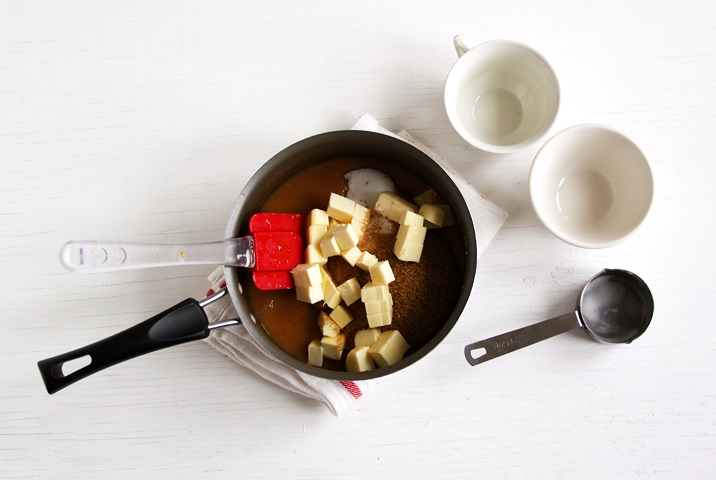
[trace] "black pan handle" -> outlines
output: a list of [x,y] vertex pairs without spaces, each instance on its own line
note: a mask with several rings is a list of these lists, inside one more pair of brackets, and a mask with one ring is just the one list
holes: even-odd
[[[141,355],[184,343],[205,338],[209,335],[208,319],[199,301],[189,298],[159,314],[128,329],[92,344],[67,353],[39,361],[38,366],[48,392],[52,394],[92,374],[119,363]],[[89,364],[67,375],[63,374],[62,368],[65,363],[89,356]]]

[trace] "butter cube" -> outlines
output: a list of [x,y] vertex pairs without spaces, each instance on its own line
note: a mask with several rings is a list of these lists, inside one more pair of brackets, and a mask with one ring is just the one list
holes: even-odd
[[369,209],[355,202],[354,207],[353,215],[353,220],[363,223],[367,222],[369,218]]
[[423,226],[424,218],[422,215],[408,210],[405,210],[401,215],[398,223],[402,225],[408,225]]
[[368,316],[383,313],[388,313],[388,318],[392,318],[392,305],[391,300],[385,299],[381,300],[365,302],[364,305]]
[[375,328],[390,325],[392,322],[392,316],[391,312],[387,311],[381,311],[367,316],[367,321],[370,328]]
[[356,262],[355,266],[356,266],[365,271],[369,271],[370,266],[374,265],[378,262],[378,258],[374,255],[367,251],[363,251],[361,255]]
[[334,238],[335,238],[341,251],[347,250],[357,246],[359,239],[358,235],[355,232],[351,224],[343,225],[337,228],[333,232]]
[[322,283],[323,301],[331,308],[335,308],[342,302],[342,298],[335,284],[329,274],[328,274],[321,268],[323,278]]
[[322,367],[323,361],[323,349],[321,345],[321,340],[315,339],[309,343],[308,348],[308,363],[313,366]]
[[325,225],[311,225],[307,228],[306,239],[308,244],[319,244],[326,234],[328,227]]
[[369,346],[373,344],[378,338],[380,334],[380,330],[376,328],[369,328],[360,330],[355,334],[354,341],[356,347]]
[[356,234],[359,238],[362,238],[364,234],[366,226],[366,223],[358,220],[356,218],[352,219],[350,226],[351,225]]
[[396,241],[397,244],[398,242],[405,243],[414,243],[423,244],[427,232],[427,228],[423,226],[409,225],[401,225],[398,230]]
[[416,213],[419,209],[414,205],[393,192],[382,192],[379,196],[374,207],[375,211],[383,215],[396,222],[399,222],[400,217],[404,211],[408,210]]
[[351,278],[337,287],[338,290],[344,302],[349,306],[359,299],[360,299],[361,289],[360,285],[356,279],[357,278]]
[[335,256],[340,254],[341,250],[331,230],[322,239],[319,244],[321,251],[325,257]]
[[341,305],[338,305],[330,314],[330,318],[341,328],[343,328],[350,323],[353,319],[353,317],[349,310]]
[[386,285],[394,281],[395,279],[392,269],[388,261],[381,261],[369,267],[370,278],[371,276],[371,282],[375,285]]
[[323,226],[328,226],[329,222],[329,218],[327,212],[324,210],[318,209],[314,209],[309,212],[307,219],[307,224],[310,226],[314,225]]
[[340,332],[341,328],[326,312],[320,311],[318,317],[318,324],[319,328],[324,336],[329,337],[333,337],[337,336]]
[[318,264],[308,263],[298,265],[291,270],[295,286],[320,286],[322,282],[321,268]]
[[404,199],[400,197],[397,198],[391,206],[388,216],[389,219],[399,223],[401,217],[405,211],[416,212],[418,211],[418,207]]
[[369,346],[365,346],[363,347],[356,347],[349,352],[346,358],[346,368],[348,372],[362,372],[374,370],[375,366],[374,362],[369,352]]
[[371,315],[383,312],[387,312],[391,310],[391,302],[387,299],[371,301],[364,302],[365,309],[367,314]]
[[403,358],[404,354],[408,351],[410,347],[401,334],[396,330],[389,330],[381,333],[377,340],[369,348],[369,353],[378,367],[385,367],[394,364]]
[[342,223],[350,223],[353,216],[355,202],[347,198],[332,192],[330,195],[327,211],[328,216],[334,218]]
[[438,207],[442,208],[445,214],[443,223],[443,227],[454,226],[455,224],[455,220],[452,211],[448,205],[442,204],[437,204]]
[[415,203],[421,206],[425,204],[432,204],[437,201],[438,197],[437,193],[431,188],[414,198]]
[[419,214],[423,217],[425,221],[424,225],[428,228],[439,228],[443,226],[445,215],[445,210],[441,207],[437,205],[425,204],[420,207]]
[[422,244],[408,243],[409,244],[396,245],[394,252],[397,258],[403,261],[410,262],[419,262],[421,257],[423,246]]
[[321,340],[321,346],[323,350],[323,355],[324,357],[336,360],[340,360],[344,349],[345,348],[346,338],[345,334],[341,333],[333,337],[328,337],[324,336]]
[[363,302],[366,310],[369,327],[373,328],[390,325],[392,322],[392,297],[388,296],[387,298],[379,300]]
[[309,244],[305,250],[305,261],[308,263],[321,265],[327,263],[327,258],[323,254],[319,246],[314,244]]
[[308,303],[313,304],[319,301],[323,300],[323,295],[321,286],[302,286],[296,285],[295,289],[296,291],[296,296],[297,300]]
[[397,237],[394,247],[394,252],[397,258],[404,261],[418,262],[422,253],[424,239],[428,228],[412,225],[400,225]]
[[363,252],[357,247],[353,247],[349,249],[341,251],[341,256],[352,266],[356,265]]
[[384,216],[388,217],[392,206],[396,198],[400,198],[398,195],[392,192],[381,192],[374,206],[374,210]]
[[387,300],[391,298],[388,285],[383,284],[381,285],[377,285],[370,282],[362,286],[361,293],[361,299],[365,304],[365,302],[382,300]]

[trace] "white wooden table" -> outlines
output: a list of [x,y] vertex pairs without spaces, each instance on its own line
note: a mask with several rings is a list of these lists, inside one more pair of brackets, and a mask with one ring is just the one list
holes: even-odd
[[[625,1],[303,2],[108,1],[30,2],[9,0],[0,5],[0,263],[2,303],[0,346],[0,477],[5,478],[358,478],[712,478],[716,463],[716,360],[714,183],[716,171],[716,4],[704,1]],[[480,261],[475,287],[466,311],[446,340],[418,364],[380,381],[343,416],[334,418],[323,406],[284,391],[235,365],[200,341],[125,362],[50,397],[43,389],[36,361],[93,342],[144,319],[186,297],[204,293],[210,266],[89,275],[67,274],[57,261],[60,247],[66,240],[99,238],[152,241],[220,239],[239,190],[264,161],[289,144],[316,133],[347,128],[366,111],[391,129],[405,129],[438,153],[489,198],[509,212],[509,219]],[[597,122],[611,126],[632,137],[649,156],[656,178],[656,197],[650,217],[636,236],[613,249],[585,250],[563,244],[542,227],[528,203],[527,174],[537,148],[498,158],[469,148],[450,127],[442,105],[442,83],[455,58],[451,40],[459,32],[474,41],[508,37],[532,45],[552,62],[562,85],[562,108],[551,134],[577,123]],[[465,362],[463,345],[570,310],[583,283],[604,266],[631,269],[651,285],[657,310],[648,332],[630,346],[602,346],[575,331],[473,368]]]

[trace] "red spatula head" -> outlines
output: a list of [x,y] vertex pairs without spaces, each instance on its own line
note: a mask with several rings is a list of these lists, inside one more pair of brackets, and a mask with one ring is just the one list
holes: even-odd
[[298,214],[272,213],[259,213],[252,216],[249,222],[249,231],[254,240],[254,250],[256,261],[252,274],[254,284],[261,290],[270,290],[287,289],[295,287],[290,272],[294,267],[303,262],[304,252],[304,243],[301,234],[303,226],[303,216]]

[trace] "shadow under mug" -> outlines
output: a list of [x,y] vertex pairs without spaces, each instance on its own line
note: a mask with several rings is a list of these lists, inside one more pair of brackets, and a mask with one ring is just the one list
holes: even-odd
[[444,90],[444,103],[449,120],[459,135],[468,143],[481,150],[494,153],[511,153],[522,149],[534,143],[546,134],[555,120],[560,102],[560,90],[557,78],[552,68],[542,55],[526,45],[510,40],[492,40],[469,48],[459,34],[453,40],[459,58],[448,74]]

